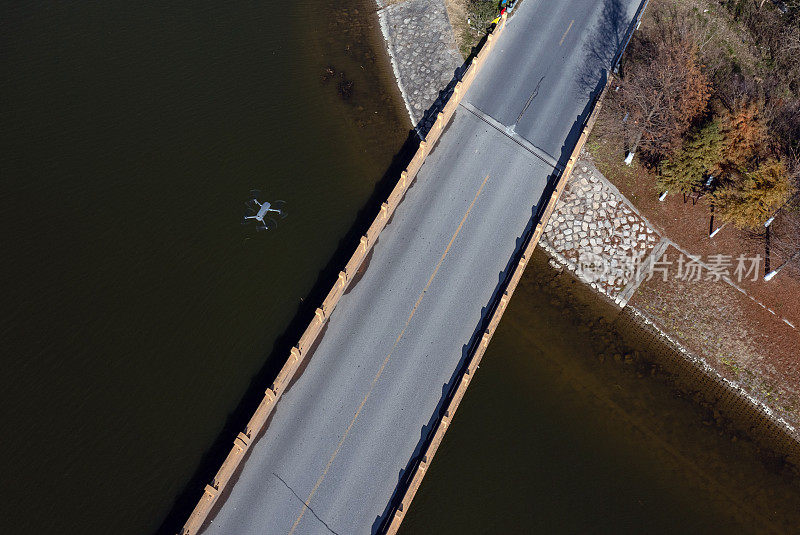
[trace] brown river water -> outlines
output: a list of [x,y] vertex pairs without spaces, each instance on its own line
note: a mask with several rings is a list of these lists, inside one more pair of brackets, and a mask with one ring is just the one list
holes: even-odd
[[[0,471],[5,477],[0,513],[6,533],[173,533],[179,528],[317,304],[399,171],[411,127],[388,64],[371,0],[201,3],[109,2],[7,5],[3,13],[2,148],[3,289]],[[800,524],[798,480],[744,439],[735,441],[707,422],[700,409],[660,380],[609,359],[599,362],[597,348],[610,342],[600,320],[610,313],[585,296],[554,303],[550,295],[561,283],[541,261],[516,294],[403,527],[406,532],[763,531],[788,531]],[[261,189],[266,200],[285,199],[289,215],[274,232],[260,233],[239,224],[250,189]]]

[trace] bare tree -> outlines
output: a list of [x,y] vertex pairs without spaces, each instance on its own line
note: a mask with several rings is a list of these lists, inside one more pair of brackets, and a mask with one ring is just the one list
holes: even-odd
[[682,138],[694,120],[705,112],[711,93],[711,86],[703,70],[699,57],[696,30],[684,17],[680,17],[675,6],[655,8],[651,15],[651,24],[635,36],[627,56],[616,100],[623,112],[630,116],[629,144],[631,153],[640,148],[650,156],[660,158],[680,147]]

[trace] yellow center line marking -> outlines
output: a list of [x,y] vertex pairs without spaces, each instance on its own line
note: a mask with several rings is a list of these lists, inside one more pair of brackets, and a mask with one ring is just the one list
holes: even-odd
[[321,485],[340,450],[365,405],[397,346],[403,337],[417,309],[433,281],[454,242],[489,178],[487,174],[463,217],[440,258],[435,268],[414,305],[407,319],[403,328],[373,379],[369,388],[338,444],[321,475],[305,501],[302,510],[289,531],[289,535],[293,534],[303,517],[310,504],[311,500]]
[[570,23],[567,29],[562,36],[561,41],[560,39],[559,46],[561,46],[562,45],[566,36],[570,30],[574,22],[574,18]]

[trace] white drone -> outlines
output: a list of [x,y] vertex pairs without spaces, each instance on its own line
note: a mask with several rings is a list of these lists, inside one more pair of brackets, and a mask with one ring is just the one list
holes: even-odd
[[280,200],[272,202],[258,202],[258,196],[261,192],[257,190],[252,190],[250,194],[254,196],[244,204],[249,209],[249,215],[245,215],[241,224],[246,224],[251,220],[256,221],[256,230],[269,230],[277,227],[277,221],[270,216],[272,214],[283,219],[289,214],[283,209],[285,202]]

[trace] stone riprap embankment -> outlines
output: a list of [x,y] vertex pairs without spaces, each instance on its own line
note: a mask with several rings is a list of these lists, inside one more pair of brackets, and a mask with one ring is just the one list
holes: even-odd
[[647,272],[647,265],[659,257],[669,243],[660,236],[629,202],[594,166],[586,157],[582,156],[569,179],[543,234],[540,243],[557,263],[575,272],[578,277],[622,306],[629,300]]
[[414,126],[424,135],[435,118],[435,114],[448,96],[456,74],[463,65],[463,59],[457,49],[451,24],[443,0],[403,0],[396,2],[389,0],[377,0],[379,8],[378,13],[382,31],[387,44],[396,78]]

